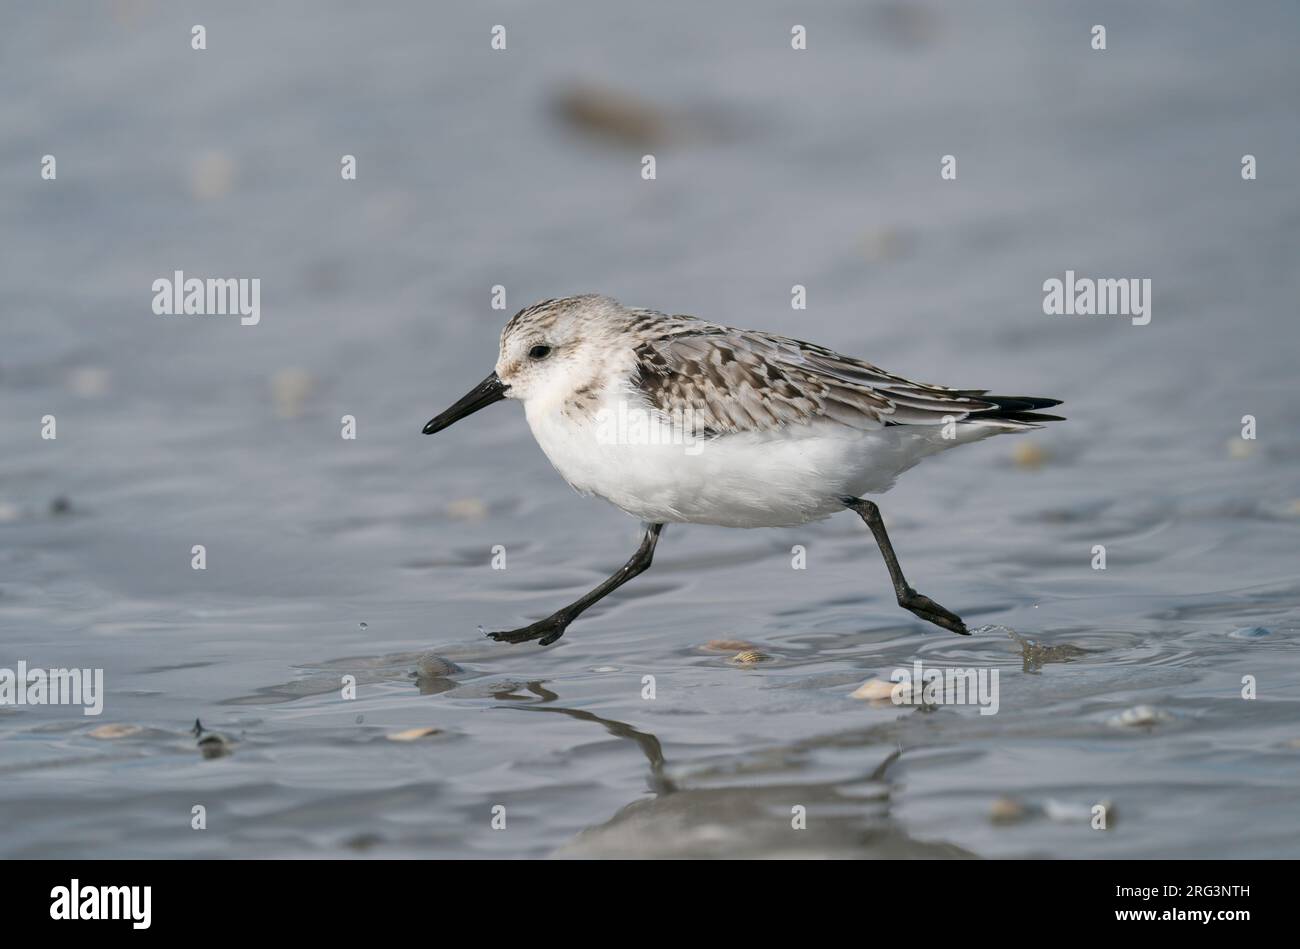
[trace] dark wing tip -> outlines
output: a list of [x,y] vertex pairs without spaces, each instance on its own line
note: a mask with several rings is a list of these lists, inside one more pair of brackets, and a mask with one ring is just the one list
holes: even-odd
[[1061,400],[1048,398],[1016,396],[982,395],[981,400],[1011,411],[1027,411],[1050,407],[1062,404]]
[[1061,416],[1036,411],[1062,404],[1061,400],[1036,397],[981,395],[979,400],[992,403],[994,407],[971,413],[970,419],[1001,419],[1020,422],[1035,423],[1066,420]]

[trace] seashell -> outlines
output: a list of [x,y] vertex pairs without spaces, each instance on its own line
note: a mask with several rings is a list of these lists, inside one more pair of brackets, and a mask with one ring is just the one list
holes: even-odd
[[660,143],[668,137],[669,122],[666,116],[654,106],[624,93],[608,88],[583,84],[561,90],[553,97],[553,106],[557,115],[571,127],[583,133],[628,145],[647,146]]
[[994,800],[990,808],[989,819],[995,823],[1016,823],[1028,819],[1031,815],[1031,810],[1026,804],[1019,800],[1008,796],[1003,796]]
[[278,417],[288,420],[298,418],[303,412],[304,406],[315,387],[315,381],[312,375],[304,369],[290,367],[277,370],[271,378],[272,398]]
[[488,515],[488,506],[483,500],[471,497],[454,500],[446,504],[445,511],[446,515],[454,520],[473,521],[481,520]]
[[719,639],[717,640],[711,640],[700,647],[702,651],[719,652],[733,652],[756,648],[754,644],[743,640]]
[[736,664],[747,665],[753,664],[764,661],[770,660],[772,657],[757,650],[752,649],[742,651],[733,656],[729,661]]
[[422,679],[443,678],[462,671],[461,667],[450,661],[431,652],[422,653],[417,659],[415,673],[416,677]]
[[435,727],[417,727],[387,734],[385,737],[390,741],[405,742],[415,741],[424,738],[442,734],[442,730]]
[[878,678],[872,678],[862,684],[849,696],[856,699],[876,701],[891,700],[898,683]]
[[1048,461],[1049,456],[1045,449],[1033,441],[1022,441],[1015,445],[1012,452],[1012,460],[1017,467],[1033,470],[1040,468]]
[[1171,719],[1170,715],[1152,706],[1146,705],[1138,705],[1110,718],[1108,724],[1118,727],[1151,727]]
[[137,734],[144,730],[141,726],[130,724],[112,723],[98,726],[87,733],[91,737],[103,740],[111,740],[126,737]]

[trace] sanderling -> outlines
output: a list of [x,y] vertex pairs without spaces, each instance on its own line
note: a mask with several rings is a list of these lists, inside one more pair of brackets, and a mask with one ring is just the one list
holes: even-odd
[[582,598],[528,627],[488,634],[498,641],[554,643],[584,610],[650,566],[659,535],[666,523],[695,523],[738,527],[793,526],[821,519],[846,508],[857,513],[873,533],[892,580],[899,605],[928,622],[967,636],[963,619],[912,588],[904,577],[876,504],[860,495],[887,492],[899,475],[930,454],[994,434],[1028,430],[1059,418],[1035,410],[1060,404],[1056,399],[988,395],[986,390],[955,389],[917,383],[820,346],[764,332],[737,329],[687,316],[626,307],[608,296],[584,295],[541,301],[518,312],[503,329],[495,372],[422,429],[429,435],[500,399],[520,399],[535,439],[563,478],[582,494],[596,494],[644,522],[645,533],[637,551],[623,567]]

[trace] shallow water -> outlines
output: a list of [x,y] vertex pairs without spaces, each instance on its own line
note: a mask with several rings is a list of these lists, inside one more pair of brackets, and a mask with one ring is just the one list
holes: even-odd
[[[826,4],[806,17],[810,49],[794,54],[783,7],[611,9],[593,2],[428,13],[423,4],[315,5],[315,13],[126,2],[10,11],[0,49],[4,253],[0,257],[0,665],[102,667],[108,699],[98,719],[66,707],[0,708],[0,854],[7,856],[586,856],[667,855],[1276,857],[1300,854],[1300,416],[1295,372],[1300,216],[1293,6],[1260,4],[1250,13],[1181,4]],[[586,591],[632,552],[636,523],[567,489],[532,442],[517,404],[500,405],[432,439],[418,428],[489,371],[504,314],[489,307],[494,283],[515,309],[540,297],[598,289],[635,304],[807,337],[926,381],[1064,398],[1069,421],[1033,435],[994,439],[924,463],[880,502],[910,582],[980,629],[960,639],[898,610],[870,536],[851,514],[792,531],[668,527],[651,571],[587,614],[553,648],[499,646],[480,632],[525,624]],[[999,709],[915,708],[849,698],[858,685],[916,661],[999,671]],[[262,278],[262,322],[152,315],[150,282],[173,271]],[[1041,282],[1065,272],[1153,279],[1153,321],[1043,316]],[[576,87],[637,98],[660,120],[590,137],[600,115],[565,104]],[[771,658],[748,666],[704,645],[742,640]],[[508,25],[508,52],[487,50],[492,23]],[[1108,24],[1109,50],[1088,50],[1091,23]],[[191,23],[208,25],[209,50],[188,49]],[[1090,807],[1110,802],[1108,830],[1090,828]],[[338,179],[343,153],[358,155],[358,181]],[[936,174],[944,153],[959,156],[956,182]],[[53,152],[58,180],[39,180],[38,157]],[[793,283],[808,285],[808,310],[789,309]],[[657,154],[657,181],[638,177],[644,151]],[[114,722],[140,729],[115,739],[90,734]],[[1259,157],[1259,180],[1239,178],[1245,152]],[[195,718],[229,743],[198,745]],[[357,417],[358,439],[339,438],[341,415]],[[192,545],[207,546],[207,570],[190,569]],[[57,416],[57,440],[38,437],[44,414]],[[1258,439],[1239,438],[1245,414],[1257,417]],[[207,830],[190,829],[193,806],[206,807]],[[1241,699],[1242,677],[1257,678],[1258,699]]]

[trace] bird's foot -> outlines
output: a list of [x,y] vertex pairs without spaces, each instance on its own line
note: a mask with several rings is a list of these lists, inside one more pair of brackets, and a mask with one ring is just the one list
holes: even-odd
[[926,621],[960,635],[970,635],[962,619],[929,598],[909,588],[904,596],[899,598],[899,605]]
[[516,644],[537,640],[542,647],[556,642],[564,633],[569,621],[562,617],[552,616],[516,630],[487,633],[492,640]]

